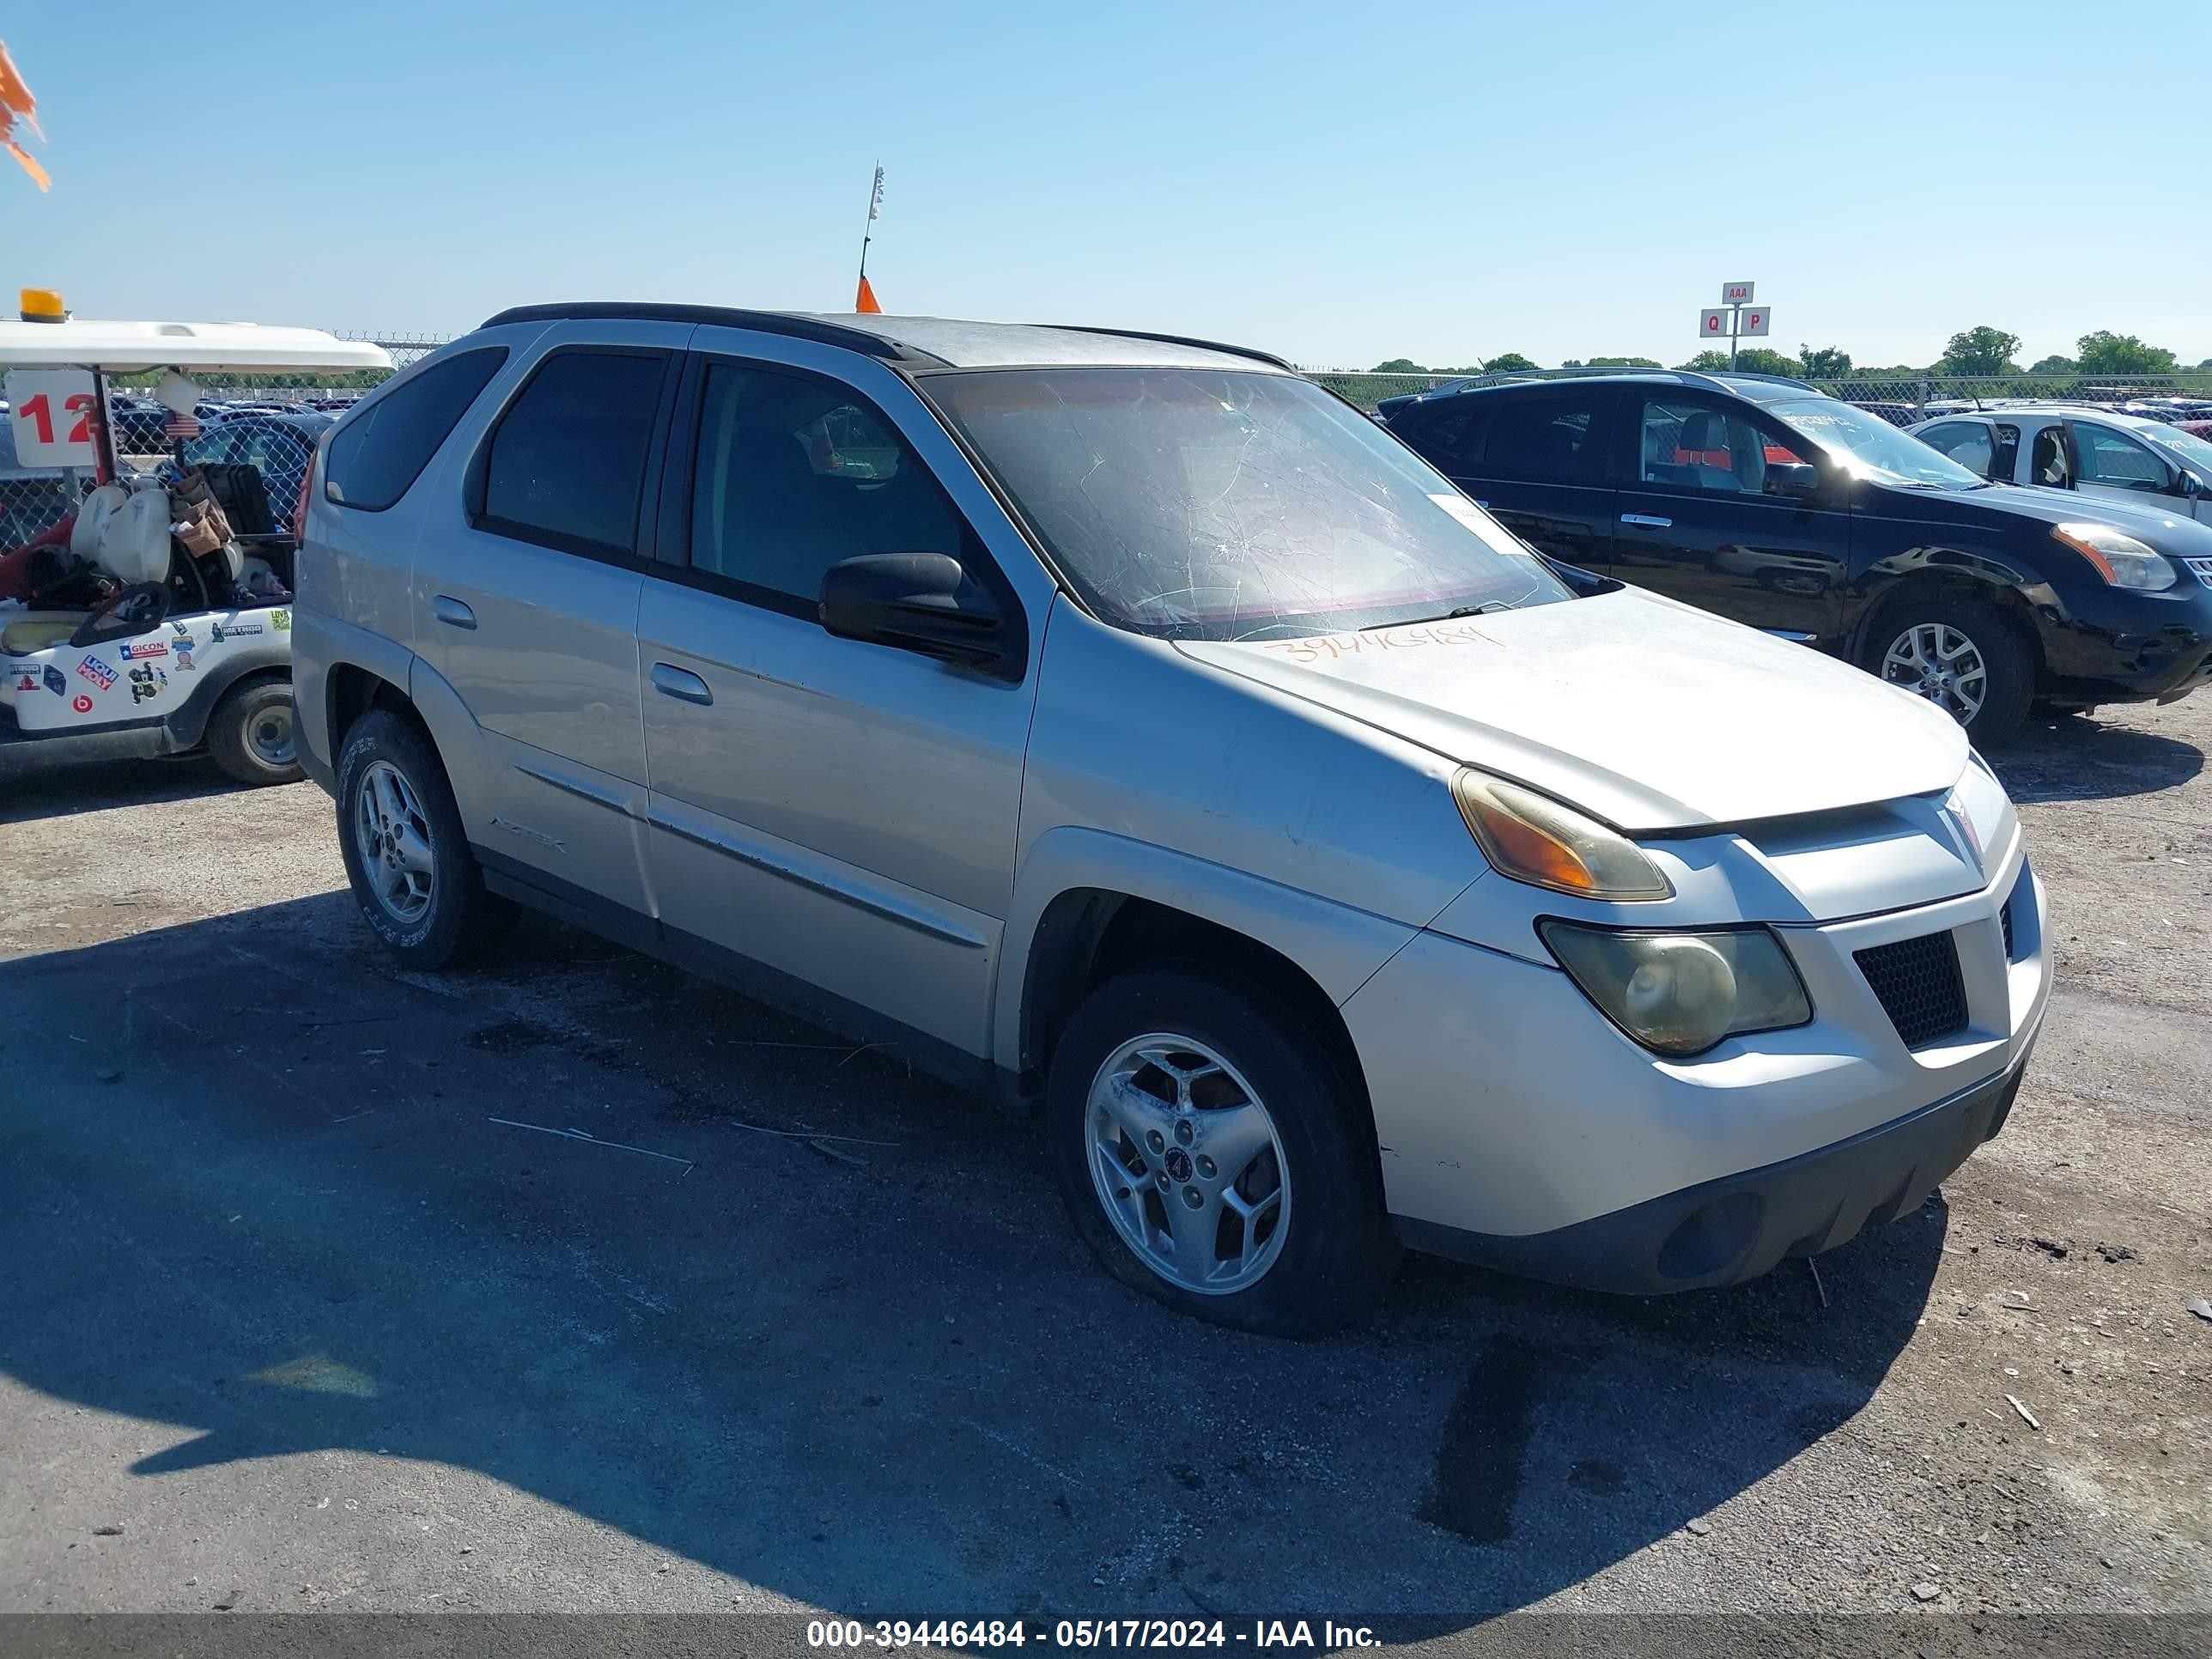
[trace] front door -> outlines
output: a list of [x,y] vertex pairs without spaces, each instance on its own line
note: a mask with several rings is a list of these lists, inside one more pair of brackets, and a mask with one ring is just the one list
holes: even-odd
[[1783,428],[1756,418],[1739,405],[1672,390],[1634,395],[1628,472],[1616,497],[1618,526],[1612,574],[1763,630],[1830,641],[1838,631],[1850,540],[1849,510],[1823,489],[1809,499],[1784,490],[1783,467],[1804,468],[1810,464]]
[[477,835],[489,852],[633,912],[649,910],[635,823],[643,809],[647,779],[636,638],[647,464],[690,325],[626,322],[591,324],[540,358],[493,420],[465,481],[458,523],[425,526],[437,549],[418,562],[416,635],[424,658],[451,684],[485,734],[495,775],[481,781],[492,811]]
[[2081,494],[2188,514],[2189,507],[2182,498],[2176,470],[2139,439],[2118,428],[2086,419],[2069,422],[2075,459],[2075,487]]
[[[908,411],[904,429],[851,384],[781,363],[704,355],[695,359],[679,411],[666,513],[683,515],[684,535],[664,539],[665,573],[647,577],[639,622],[650,787],[648,862],[664,926],[674,944],[714,946],[771,971],[768,990],[822,1006],[832,1022],[865,1009],[971,1058],[988,1054],[990,987],[1012,888],[1023,762],[1036,676],[1012,684],[902,650],[832,636],[817,620],[823,575],[836,561],[868,553],[942,552],[996,580],[996,565],[921,452],[920,402],[886,373],[881,396]],[[939,464],[963,465],[939,429],[933,436]]]

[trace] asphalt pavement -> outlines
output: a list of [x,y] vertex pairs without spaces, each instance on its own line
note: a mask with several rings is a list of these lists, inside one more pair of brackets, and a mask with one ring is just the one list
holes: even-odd
[[1586,1296],[1415,1258],[1366,1328],[1306,1346],[1237,1336],[1170,1315],[1098,1272],[1066,1226],[1035,1130],[862,1048],[574,931],[534,921],[492,966],[450,977],[401,973],[374,945],[345,893],[328,800],[312,787],[238,791],[202,761],[70,765],[0,756],[0,1610],[827,1610],[859,1616],[1255,1612],[1416,1615],[1440,1632],[1505,1611],[2212,1612],[2212,1328],[2187,1305],[2212,1293],[2212,695],[2178,706],[2040,721],[2000,762],[2053,895],[2060,988],[2012,1122],[1916,1215],[1741,1289],[1645,1301]]

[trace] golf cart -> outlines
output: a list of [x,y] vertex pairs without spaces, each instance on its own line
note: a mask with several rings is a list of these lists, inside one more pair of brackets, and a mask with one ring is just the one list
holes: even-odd
[[[251,466],[183,468],[173,483],[119,466],[110,419],[110,375],[162,371],[157,397],[172,412],[171,435],[193,429],[194,373],[389,368],[384,349],[314,330],[252,325],[73,320],[52,297],[27,290],[21,321],[0,323],[0,368],[8,371],[9,451],[18,473],[52,467],[76,509],[26,546],[13,534],[1,548],[0,602],[0,744],[70,743],[90,755],[174,755],[205,746],[226,774],[249,784],[283,783],[300,777],[293,733],[289,604],[295,580],[294,501],[272,502]],[[76,500],[88,471],[93,488]]]

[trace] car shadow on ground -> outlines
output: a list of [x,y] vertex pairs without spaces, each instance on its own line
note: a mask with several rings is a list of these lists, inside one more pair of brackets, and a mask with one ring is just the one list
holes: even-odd
[[[1825,1258],[1733,1291],[1648,1301],[1592,1297],[1416,1259],[1367,1328],[1304,1346],[1238,1336],[1169,1314],[1099,1273],[1066,1228],[1034,1129],[741,999],[562,930],[532,929],[502,966],[443,981],[395,978],[337,893],[0,966],[0,1371],[48,1397],[144,1421],[122,1498],[153,1513],[318,1529],[387,1604],[448,1581],[461,1545],[528,1605],[533,1542],[477,1534],[465,1486],[447,1486],[436,1528],[373,1503],[355,1516],[314,1510],[319,1449],[469,1470],[784,1596],[868,1618],[938,1611],[1399,1613],[1439,1631],[1529,1604],[1650,1547],[1698,1548],[1683,1528],[1852,1421],[1921,1318],[1946,1231],[1942,1201]],[[84,1423],[58,1411],[12,1468],[0,1451],[0,1480],[35,1481]]]
[[173,757],[89,759],[58,752],[72,745],[57,742],[52,757],[35,752],[41,745],[21,743],[0,750],[0,824],[34,822],[112,805],[173,803],[237,792],[245,787],[227,777],[205,753]]
[[2116,799],[2179,788],[2197,776],[2205,765],[2203,751],[2190,741],[2124,725],[2125,710],[2115,709],[2109,721],[2079,714],[2033,714],[2012,742],[1988,757],[2014,800],[2024,804]]

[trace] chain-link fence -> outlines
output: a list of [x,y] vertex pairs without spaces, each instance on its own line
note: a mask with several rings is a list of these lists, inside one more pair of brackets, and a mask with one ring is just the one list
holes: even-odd
[[[191,420],[179,428],[145,388],[125,382],[111,387],[110,417],[120,464],[139,473],[214,463],[244,464],[261,471],[271,506],[280,518],[289,514],[311,459],[316,435],[377,377],[359,376],[340,383],[267,383],[275,377],[206,380]],[[1935,373],[1815,380],[1807,384],[1904,425],[1977,405],[2019,401],[2059,401],[2112,407],[2205,431],[2212,428],[2212,370],[2165,375],[2059,374],[1966,377]],[[20,467],[8,425],[0,422],[0,552],[21,545],[60,521],[93,483],[90,471]],[[1617,368],[1480,373],[1407,373],[1310,368],[1304,372],[1363,409],[1456,386],[1638,372]],[[398,369],[446,343],[442,337],[353,331],[340,337],[374,340],[389,352]]]
[[[2009,402],[2057,402],[2098,404],[2178,423],[2212,418],[2212,370],[2161,375],[2136,375],[2073,373],[1964,376],[1937,373],[1810,380],[1804,382],[1830,395],[1870,410],[1901,426],[1978,405]],[[1302,371],[1363,409],[1371,410],[1387,400],[1455,387],[1533,379],[1556,379],[1663,371],[1626,367],[1480,373],[1390,373],[1310,368]]]

